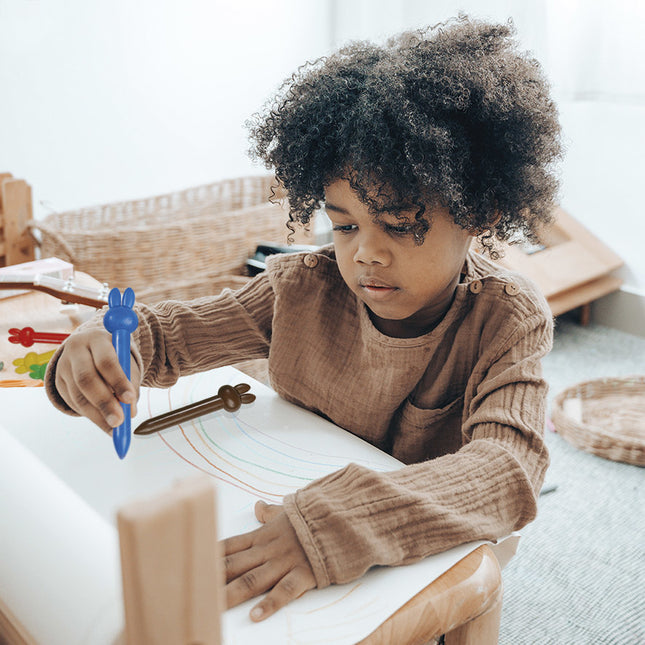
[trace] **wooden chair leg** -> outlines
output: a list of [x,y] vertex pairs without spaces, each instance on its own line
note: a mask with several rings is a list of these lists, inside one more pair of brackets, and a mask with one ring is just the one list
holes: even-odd
[[[497,643],[497,633],[494,629],[494,623],[487,615],[498,602],[501,610],[502,583],[500,567],[497,559],[489,545],[482,545],[461,560],[415,596],[377,628],[374,632],[361,641],[359,645],[388,645],[393,642],[399,645],[415,645],[426,644],[442,634],[446,634],[446,643],[457,645],[464,643],[482,645]],[[493,636],[488,640],[478,640],[478,636],[465,640],[459,640],[456,626],[479,623],[480,619],[482,628],[479,633],[485,634],[484,626]],[[499,610],[497,610],[497,629],[499,626]]]
[[498,641],[502,607],[502,593],[500,588],[500,592],[491,605],[484,613],[445,634],[445,645],[497,645]]

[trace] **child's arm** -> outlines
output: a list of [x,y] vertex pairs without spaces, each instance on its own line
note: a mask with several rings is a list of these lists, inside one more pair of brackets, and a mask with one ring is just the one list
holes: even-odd
[[[285,499],[283,507],[269,507],[261,502],[256,506],[256,517],[267,524],[254,532],[225,540],[228,603],[230,607],[273,588],[254,608],[267,612],[253,618],[260,621],[312,587],[348,582],[361,576],[372,565],[403,565],[468,541],[498,538],[526,524],[535,514],[536,498],[548,460],[542,438],[546,385],[542,378],[538,359],[550,348],[551,322],[541,313],[512,326],[513,334],[491,350],[494,356],[482,361],[477,400],[464,427],[469,442],[457,453],[405,467],[385,474],[354,464],[321,479]],[[519,387],[522,399],[536,401],[530,410],[519,409],[512,426],[501,411]]]
[[265,277],[260,276],[237,292],[226,291],[219,296],[186,302],[168,301],[151,307],[144,305],[135,306],[140,324],[131,337],[132,363],[132,384],[127,384],[111,343],[110,335],[103,327],[102,312],[69,337],[50,361],[45,378],[48,396],[59,409],[84,415],[105,430],[110,425],[107,418],[114,414],[122,420],[119,401],[128,402],[129,394],[137,399],[139,386],[170,387],[181,376],[248,359],[267,357],[270,340],[274,293]]

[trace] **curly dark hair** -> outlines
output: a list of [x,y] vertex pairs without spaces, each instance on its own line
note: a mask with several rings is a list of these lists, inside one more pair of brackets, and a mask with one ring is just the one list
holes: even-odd
[[295,221],[306,225],[324,198],[324,187],[336,179],[345,177],[376,218],[384,210],[402,217],[402,211],[416,210],[415,238],[420,242],[432,223],[424,213],[428,204],[446,206],[457,225],[482,236],[491,251],[493,239],[508,240],[522,234],[535,241],[536,227],[549,221],[559,187],[553,164],[561,156],[560,133],[556,107],[549,94],[549,86],[537,61],[517,50],[511,21],[504,25],[487,24],[462,15],[455,19],[423,30],[406,32],[379,46],[366,42],[353,42],[331,55],[305,64],[283,83],[274,99],[249,121],[252,156],[264,161],[286,193],[290,210],[290,229]]

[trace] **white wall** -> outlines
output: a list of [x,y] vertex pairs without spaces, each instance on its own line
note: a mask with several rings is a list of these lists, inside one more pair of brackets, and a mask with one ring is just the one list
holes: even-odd
[[582,222],[625,260],[626,264],[618,273],[632,289],[640,289],[645,297],[645,202],[642,197],[645,180],[645,105],[635,103],[580,100],[559,100],[559,106],[567,153],[562,165],[562,203],[564,208]]
[[235,0],[27,0],[0,0],[0,168],[28,181],[33,186],[36,216],[100,203],[144,197],[230,177],[266,172],[262,166],[252,165],[246,154],[248,146],[244,123],[299,64],[325,52],[331,39],[328,0]]

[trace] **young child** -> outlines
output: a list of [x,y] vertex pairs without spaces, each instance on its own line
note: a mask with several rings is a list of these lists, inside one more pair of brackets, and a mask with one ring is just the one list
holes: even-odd
[[495,256],[494,242],[532,231],[549,218],[557,188],[551,167],[560,154],[558,116],[537,62],[516,50],[510,27],[484,24],[463,17],[423,32],[408,32],[381,47],[359,42],[303,67],[283,85],[273,104],[250,125],[255,154],[274,170],[289,199],[291,226],[305,222],[323,204],[333,224],[333,244],[316,252],[271,256],[265,271],[239,290],[188,302],[170,301],[138,308],[140,324],[133,336],[132,383],[125,378],[101,320],[92,321],[68,339],[50,363],[46,379],[49,396],[59,408],[86,416],[106,431],[122,422],[120,401],[135,405],[140,384],[167,388],[183,375],[249,359],[268,357],[271,386],[285,399],[313,411],[388,452],[407,464],[395,472],[379,473],[354,464],[314,482],[274,507],[258,502],[256,512],[261,528],[225,541],[228,605],[232,606],[268,591],[250,613],[253,620],[263,619],[309,589],[354,580],[376,565],[402,565],[469,541],[500,538],[535,518],[537,497],[549,459],[543,442],[546,388],[539,363],[552,343],[552,319],[547,303],[530,282],[469,249],[474,236]]

